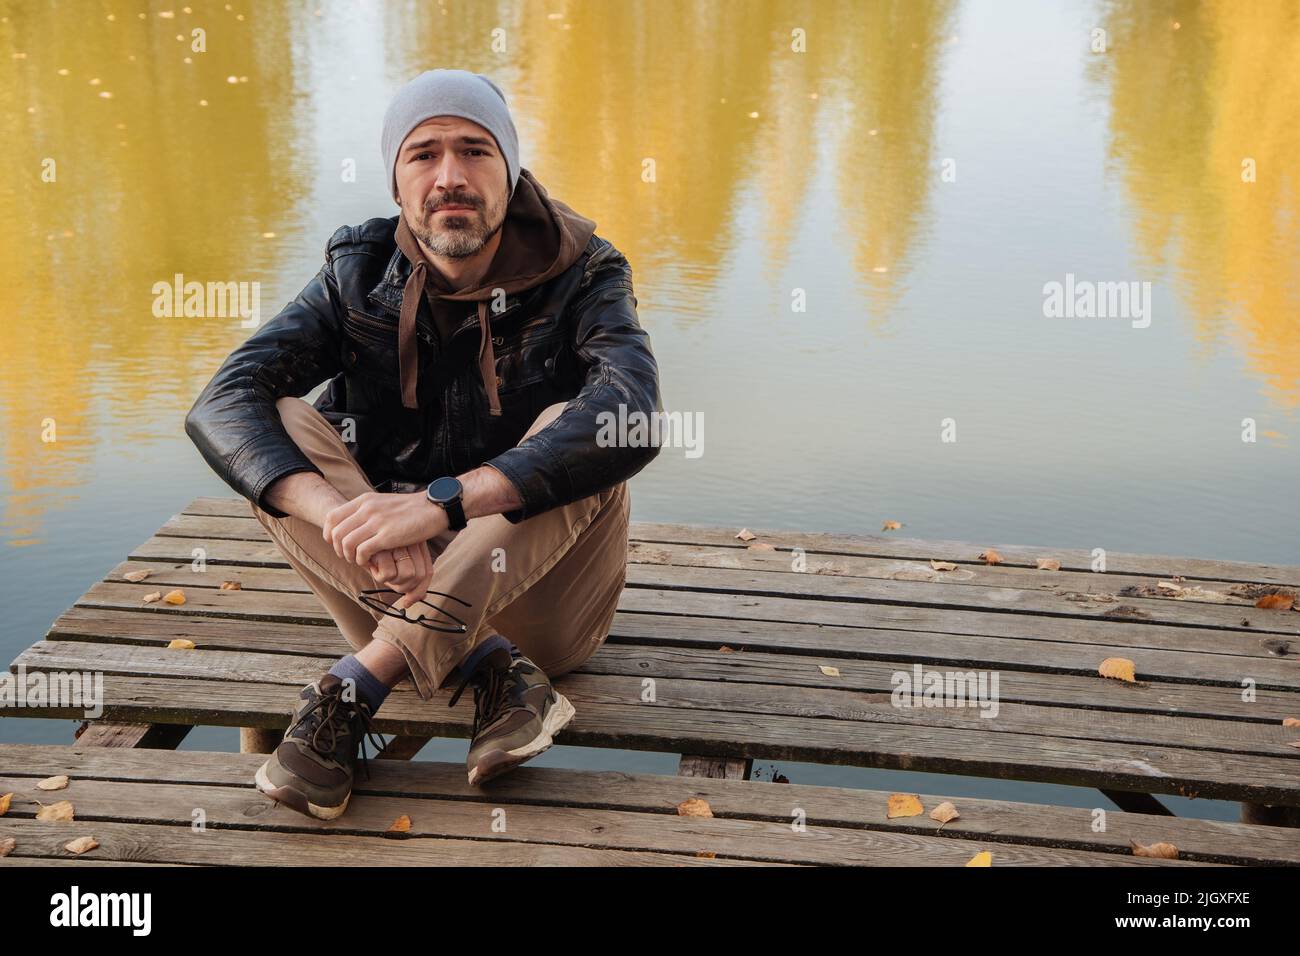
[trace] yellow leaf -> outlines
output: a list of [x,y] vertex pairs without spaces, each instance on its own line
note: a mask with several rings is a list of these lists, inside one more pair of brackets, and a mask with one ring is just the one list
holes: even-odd
[[42,806],[35,816],[38,821],[69,822],[74,819],[72,803],[65,800],[46,806]]
[[1035,566],[1039,570],[1046,570],[1057,571],[1061,569],[1060,560],[1052,558],[1038,558]]
[[935,820],[941,824],[944,824],[960,817],[960,815],[953,803],[946,801],[939,805],[929,814],[930,818]]
[[725,653],[735,653],[734,649],[726,645],[722,645],[719,649],[720,652]]
[[188,639],[178,638],[170,641],[166,646],[167,649],[196,649],[195,643]]
[[162,598],[161,592],[153,592],[143,597],[143,603],[153,603],[158,601]]
[[1133,855],[1141,857],[1168,859],[1179,859],[1179,850],[1174,844],[1161,842],[1147,846],[1130,839]]
[[1294,603],[1294,596],[1287,594],[1277,593],[1260,597],[1255,605],[1257,608],[1265,609],[1290,610]]
[[8,811],[12,801],[13,793],[11,792],[0,795],[0,816],[4,816]]
[[716,858],[716,853],[709,851],[698,851],[696,855],[699,858],[703,858],[712,859]]
[[952,571],[957,569],[957,565],[955,563],[946,561],[938,561],[931,558],[930,563],[933,570],[940,571]]
[[1136,682],[1135,673],[1135,665],[1133,661],[1123,658],[1106,658],[1099,667],[1099,674],[1104,677],[1117,679],[1127,682]]
[[124,579],[133,583],[138,583],[150,576],[152,570],[147,569],[127,572],[122,575]]
[[8,856],[16,846],[16,840],[13,838],[2,838],[0,841],[0,858]]
[[67,787],[69,779],[66,775],[56,775],[39,781],[36,785],[38,789],[49,791],[59,790]]
[[224,591],[231,590],[241,590],[242,588],[241,582],[236,580],[229,580],[221,582],[219,589]]
[[710,805],[705,800],[698,798],[690,798],[677,805],[677,810],[680,816],[703,817],[712,818],[713,816]]
[[751,532],[746,528],[742,528],[734,537],[747,542],[755,539],[758,536]]
[[894,793],[888,797],[887,814],[887,819],[899,817],[908,817],[920,815],[925,811],[918,795]]
[[1300,719],[1292,717],[1288,717],[1283,720],[1282,725],[1285,727],[1300,727]]
[[890,520],[884,520],[882,527],[882,531],[897,530],[903,526],[898,521]]
[[839,669],[837,667],[824,665],[819,665],[819,669],[825,676],[836,677],[841,676]]
[[990,867],[992,858],[990,851],[981,851],[975,855],[972,859],[965,864],[966,867]]
[[992,548],[988,548],[978,556],[989,565],[1001,563],[1003,559],[999,552]]
[[179,589],[175,589],[164,595],[162,600],[171,605],[182,605],[186,603],[186,599],[183,590]]
[[93,836],[84,836],[71,841],[64,845],[65,849],[74,854],[80,854],[96,848],[100,846]]
[[391,833],[399,833],[410,832],[412,825],[412,821],[408,815],[403,814],[396,819],[390,826],[386,832]]

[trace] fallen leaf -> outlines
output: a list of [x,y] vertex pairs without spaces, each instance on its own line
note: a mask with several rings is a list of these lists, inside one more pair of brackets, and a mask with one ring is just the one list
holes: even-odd
[[929,816],[941,824],[944,824],[960,817],[960,815],[953,803],[945,801],[930,812]]
[[1150,619],[1151,615],[1134,606],[1128,605],[1120,605],[1102,612],[1101,616],[1109,618],[1119,618],[1133,620],[1137,620]]
[[1184,590],[1181,585],[1171,581],[1158,581],[1156,585],[1158,589],[1172,593],[1180,593]]
[[186,603],[186,599],[183,590],[179,589],[175,589],[163,596],[162,600],[171,605],[182,605]]
[[1136,682],[1135,671],[1135,665],[1133,661],[1125,658],[1106,658],[1099,667],[1099,674],[1104,677],[1117,679],[1127,682]]
[[196,649],[195,643],[188,639],[178,638],[172,640],[166,645],[166,649]]
[[1039,570],[1045,570],[1058,571],[1061,567],[1060,560],[1052,558],[1039,558],[1036,562],[1036,568]]
[[929,562],[932,569],[936,571],[952,571],[957,569],[957,565],[955,563],[946,561],[939,561],[932,559]]
[[161,592],[153,592],[143,597],[143,603],[151,603],[159,601],[162,597]]
[[776,549],[774,545],[766,542],[755,542],[747,545],[747,550],[765,552],[774,552]]
[[35,818],[40,821],[63,822],[72,822],[74,810],[72,803],[65,800],[47,806],[42,805]]
[[149,577],[152,571],[149,569],[126,572],[122,575],[124,579],[133,583],[138,583]]
[[742,528],[741,531],[736,534],[735,537],[743,541],[749,541],[753,540],[758,536],[751,532],[746,528]]
[[64,845],[64,849],[75,854],[80,854],[96,848],[100,846],[93,836],[84,836],[71,841]]
[[887,813],[887,819],[902,817],[908,817],[920,815],[925,811],[918,795],[895,793],[888,796]]
[[38,789],[49,791],[61,790],[67,787],[69,779],[66,775],[56,775],[39,781],[36,785]]
[[221,582],[219,589],[224,591],[231,590],[242,590],[241,582],[234,580],[229,580]]
[[837,667],[825,665],[819,665],[819,669],[825,676],[836,677],[841,676],[839,669]]
[[719,649],[720,652],[725,653],[735,653],[734,649],[726,645],[722,645]]
[[712,859],[716,858],[716,853],[709,851],[698,851],[696,855],[699,858],[703,858]]
[[0,840],[0,858],[8,856],[16,846],[16,840],[13,838],[4,838]]
[[705,817],[712,818],[713,816],[710,805],[705,800],[698,798],[690,798],[677,805],[677,810],[680,816],[701,817]]
[[1179,859],[1179,850],[1174,844],[1161,842],[1147,846],[1130,839],[1133,855],[1143,857],[1166,859]]
[[391,833],[399,833],[410,832],[412,825],[412,821],[408,815],[403,814],[396,819],[390,826],[386,832]]
[[966,867],[991,867],[992,856],[990,851],[981,851],[965,864]]
[[891,520],[884,520],[882,527],[882,531],[897,530],[902,527],[901,523]]
[[978,556],[982,560],[991,565],[1001,563],[1003,560],[1002,556],[993,548],[988,548]]
[[11,792],[0,795],[0,817],[7,813],[12,801],[13,793]]
[[1288,717],[1283,720],[1282,725],[1285,727],[1300,727],[1300,719],[1292,717]]
[[1278,593],[1261,597],[1255,604],[1256,608],[1265,609],[1290,610],[1294,603],[1294,597],[1291,595]]

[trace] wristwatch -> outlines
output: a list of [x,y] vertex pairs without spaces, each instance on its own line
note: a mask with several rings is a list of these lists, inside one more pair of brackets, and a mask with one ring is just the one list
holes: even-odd
[[442,477],[429,484],[426,490],[427,499],[445,510],[449,518],[449,529],[454,530],[461,530],[468,526],[462,503],[463,485],[456,477]]

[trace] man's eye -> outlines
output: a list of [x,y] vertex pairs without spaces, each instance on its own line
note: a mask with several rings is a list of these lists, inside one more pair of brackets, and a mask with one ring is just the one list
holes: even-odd
[[427,158],[429,158],[432,154],[428,152],[424,152],[417,154],[414,158],[417,160],[421,160]]

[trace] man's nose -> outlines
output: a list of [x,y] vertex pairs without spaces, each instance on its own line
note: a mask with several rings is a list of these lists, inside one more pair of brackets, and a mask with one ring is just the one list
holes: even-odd
[[436,186],[445,191],[453,191],[464,187],[467,183],[464,167],[460,160],[451,150],[444,154],[440,164],[436,181]]

